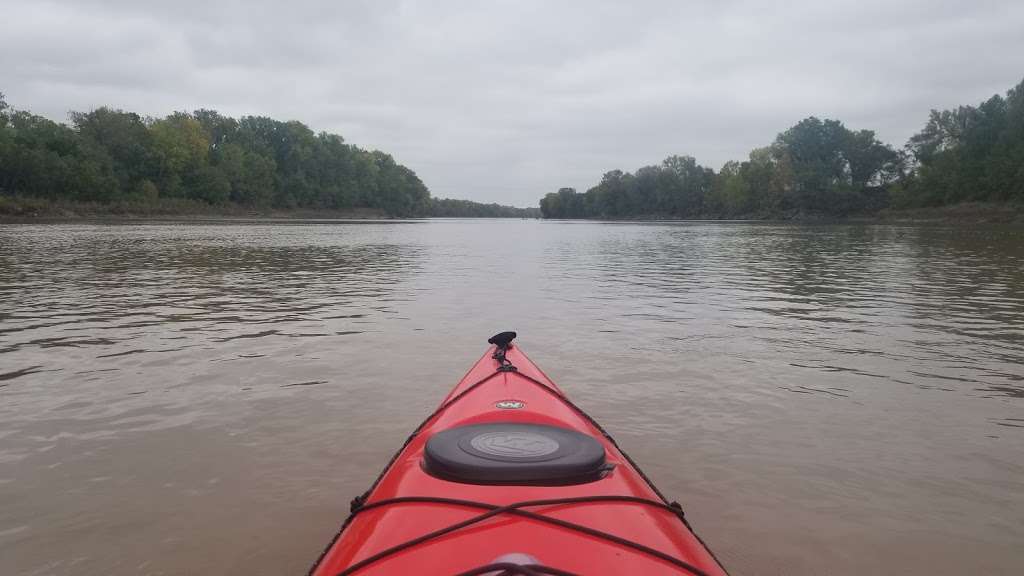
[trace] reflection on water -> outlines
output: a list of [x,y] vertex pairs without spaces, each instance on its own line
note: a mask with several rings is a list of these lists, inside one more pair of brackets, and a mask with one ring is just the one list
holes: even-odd
[[1024,368],[1024,234],[1019,230],[900,226],[808,226],[747,224],[614,224],[517,221],[434,221],[417,223],[186,225],[64,225],[0,227],[0,572],[7,574],[301,573],[344,518],[347,500],[368,484],[406,434],[481,353],[484,338],[501,329],[517,329],[527,352],[617,436],[666,492],[683,502],[700,531],[736,574],[1013,573],[1024,563]]

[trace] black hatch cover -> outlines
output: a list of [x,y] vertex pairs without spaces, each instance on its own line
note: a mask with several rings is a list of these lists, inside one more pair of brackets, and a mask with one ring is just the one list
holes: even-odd
[[602,444],[593,437],[568,429],[545,425],[514,423],[489,423],[457,427],[434,434],[426,444],[424,460],[425,469],[432,475],[452,481],[477,484],[561,485],[584,483],[599,479],[608,469]]

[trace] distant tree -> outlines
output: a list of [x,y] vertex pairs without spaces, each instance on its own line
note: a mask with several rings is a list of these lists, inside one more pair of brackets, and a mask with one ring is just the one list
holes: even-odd
[[778,136],[770,149],[774,168],[772,192],[779,194],[777,208],[832,215],[842,215],[880,209],[879,201],[884,203],[884,187],[897,177],[900,156],[895,150],[877,140],[871,130],[851,131],[838,121],[809,117]]
[[821,120],[810,116],[778,136],[771,146],[751,151],[748,161],[727,163],[719,174],[701,165],[691,156],[670,156],[658,165],[640,167],[634,174],[617,170],[606,172],[599,183],[582,195],[569,188],[547,194],[539,203],[545,218],[633,218],[656,217],[691,218],[783,214],[799,212],[836,216],[879,209],[887,205],[887,186],[904,177],[903,158],[899,153],[877,140],[872,130],[852,131],[836,120]]
[[429,215],[435,217],[448,217],[471,218],[479,217],[496,218],[539,218],[541,214],[537,208],[522,208],[500,205],[495,203],[487,204],[465,200],[447,199],[432,199]]
[[149,127],[153,159],[157,167],[154,178],[168,196],[184,194],[200,199],[205,195],[192,188],[181,188],[180,183],[183,179],[197,181],[209,176],[199,177],[197,173],[207,168],[209,163],[210,143],[199,121],[186,113],[175,113],[164,119],[152,122]]
[[[560,202],[559,193],[552,192],[547,194],[540,200],[539,205],[541,212],[543,218],[557,219],[563,217]],[[574,189],[572,193],[576,193]]]
[[710,192],[714,184],[714,171],[699,165],[691,156],[671,156],[659,165],[642,167],[634,174],[617,170],[606,172],[599,183],[581,195],[571,188],[562,188],[558,192],[547,194],[540,202],[541,213],[546,218],[634,218],[663,216],[682,217],[694,217],[702,214],[705,198]]
[[1006,97],[995,95],[976,107],[964,106],[945,111],[932,110],[923,130],[909,139],[907,148],[913,169],[912,178],[901,184],[899,202],[909,206],[929,206],[968,201],[989,201],[993,202],[1024,201],[1024,93],[1024,81],[1007,92]]
[[119,192],[113,193],[116,195],[135,188],[139,181],[154,176],[158,169],[158,159],[154,153],[152,135],[140,115],[104,107],[86,113],[72,112],[71,119],[76,131],[86,146],[99,148],[110,158],[115,176],[119,183]]
[[725,164],[715,179],[712,191],[709,195],[706,207],[710,214],[727,217],[732,217],[752,214],[756,209],[751,191],[751,184],[744,176],[744,164],[750,164],[731,161]]
[[83,147],[73,131],[65,126],[23,111],[14,111],[6,108],[0,140],[0,189],[28,195],[52,198],[66,196],[87,200],[104,199],[117,188],[115,182],[112,186],[108,159],[97,151]]
[[710,192],[713,186],[714,174],[713,170],[700,166],[692,156],[670,156],[663,161],[662,166],[671,176],[667,179],[662,179],[663,187],[668,189],[670,198],[669,213],[681,217],[692,217],[701,214],[703,210],[704,199]]
[[237,143],[227,142],[219,145],[211,154],[211,161],[226,178],[230,186],[229,198],[232,202],[251,207],[267,207],[273,202],[275,187],[275,164],[273,159],[245,149]]
[[0,94],[0,192],[99,201],[157,202],[160,197],[183,197],[215,205],[230,202],[251,207],[316,208],[377,208],[394,215],[413,216],[427,215],[432,208],[429,191],[415,173],[384,152],[363,150],[347,144],[341,136],[324,132],[317,134],[300,122],[250,116],[235,120],[210,109],[175,113],[159,119],[143,119],[140,115],[104,107],[71,115],[72,128],[23,112],[11,110]]
[[230,199],[231,183],[222,171],[212,166],[201,166],[187,174],[186,184],[192,197],[212,204],[224,204]]
[[191,115],[201,126],[212,149],[217,149],[222,145],[235,140],[239,122],[232,118],[223,116],[218,112],[214,110],[204,109],[198,109]]
[[11,157],[10,159],[13,136],[13,130],[9,128],[9,107],[2,92],[0,92],[0,192],[3,192],[5,185],[5,176],[9,169],[4,167],[10,165]]

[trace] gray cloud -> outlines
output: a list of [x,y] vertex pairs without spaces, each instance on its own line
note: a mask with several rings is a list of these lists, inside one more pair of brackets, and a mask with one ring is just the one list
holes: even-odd
[[359,146],[384,149],[418,172],[435,195],[527,205],[560,186],[588,187],[610,168],[633,169],[673,154],[690,154],[713,168],[768,143],[777,133],[807,115],[836,117],[854,128],[874,128],[882,139],[899,146],[926,121],[928,109],[972,103],[1009,88],[1024,77],[1024,3],[927,1],[659,2],[454,1],[450,2],[314,2],[82,0],[0,0],[0,87],[13,105],[62,120],[71,111],[107,104],[152,115],[207,106],[232,115],[257,114],[304,121],[314,129],[337,132]]

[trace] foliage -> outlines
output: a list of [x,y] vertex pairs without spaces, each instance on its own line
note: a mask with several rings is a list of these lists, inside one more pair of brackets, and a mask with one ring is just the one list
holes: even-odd
[[264,117],[227,118],[212,110],[176,112],[162,119],[143,118],[137,114],[103,107],[85,113],[72,113],[70,126],[9,107],[0,93],[0,192],[47,199],[137,205],[178,198],[200,205],[236,204],[251,208],[376,209],[395,216],[425,216],[431,207],[429,191],[415,173],[383,152],[364,150],[346,143],[339,135],[316,133],[299,121],[283,122]]
[[538,208],[521,208],[496,204],[497,203],[486,204],[466,200],[433,198],[430,202],[429,213],[430,217],[447,217],[470,218],[480,217],[489,218],[539,218],[541,214]]
[[915,174],[900,190],[898,199],[901,206],[914,207],[936,206],[964,202],[1024,202],[1024,80],[1003,96],[996,95],[977,106],[961,106],[954,110],[932,111],[924,129],[910,139],[906,149],[916,166]]
[[687,156],[672,156],[656,166],[641,167],[633,174],[616,170],[605,173],[600,182],[582,194],[565,187],[540,199],[540,208],[544,218],[674,218],[791,217],[804,215],[836,217],[877,212],[890,206],[900,208],[948,205],[965,202],[1024,202],[1024,81],[1003,97],[996,95],[977,107],[963,106],[955,110],[933,111],[926,126],[901,151],[879,141],[872,130],[850,130],[837,120],[808,117],[777,136],[769,146],[753,150],[745,162],[728,161],[717,174]]

